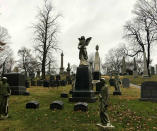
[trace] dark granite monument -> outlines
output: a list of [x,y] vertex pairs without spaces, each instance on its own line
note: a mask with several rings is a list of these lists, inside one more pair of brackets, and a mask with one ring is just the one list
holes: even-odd
[[141,88],[141,96],[140,100],[147,101],[156,101],[157,103],[157,82],[153,81],[149,81],[142,83]]
[[25,83],[26,85],[25,81],[26,83],[25,75],[20,73],[15,72],[13,73],[9,73],[2,75],[5,77],[7,77],[9,86],[11,90],[11,94],[14,95],[24,95],[26,91],[26,87]]
[[78,47],[80,51],[79,54],[80,64],[78,68],[77,66],[77,70],[75,83],[74,88],[72,92],[72,97],[69,98],[69,101],[72,102],[95,102],[96,100],[95,94],[93,90],[92,89],[92,76],[91,71],[90,69],[87,61],[88,57],[86,49],[86,47],[89,43],[91,39],[91,37],[90,37],[86,39],[85,38],[83,35],[79,40],[80,41]]

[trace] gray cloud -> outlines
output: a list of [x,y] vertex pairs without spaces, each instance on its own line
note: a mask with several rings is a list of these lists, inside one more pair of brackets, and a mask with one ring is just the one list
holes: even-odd
[[[136,1],[137,0],[53,0],[54,6],[57,12],[61,13],[63,17],[59,20],[60,26],[60,32],[58,36],[59,40],[59,45],[64,52],[64,65],[66,68],[68,61],[72,64],[79,64],[77,44],[78,44],[78,39],[81,35],[85,35],[87,37],[91,36],[93,38],[90,44],[87,49],[89,54],[95,51],[95,47],[98,43],[100,47],[100,54],[102,61],[105,55],[109,49],[115,47],[119,43],[123,42],[122,36],[123,28],[122,28],[126,21],[130,19],[133,16],[131,12]],[[29,28],[34,21],[37,14],[37,7],[42,7],[42,0],[4,0],[0,2],[0,13],[1,11],[0,20],[0,25],[5,26],[9,31],[12,38],[12,42],[11,46],[15,52],[15,57],[17,52],[20,47],[25,46],[31,47],[33,43],[31,42],[32,36],[32,32],[31,28]],[[60,65],[60,55],[58,52],[58,62]]]

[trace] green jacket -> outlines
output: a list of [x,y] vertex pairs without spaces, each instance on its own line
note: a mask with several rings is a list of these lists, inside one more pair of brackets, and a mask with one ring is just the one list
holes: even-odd
[[11,95],[9,94],[11,93],[8,83],[5,83],[5,84],[0,81],[0,95],[5,96]]

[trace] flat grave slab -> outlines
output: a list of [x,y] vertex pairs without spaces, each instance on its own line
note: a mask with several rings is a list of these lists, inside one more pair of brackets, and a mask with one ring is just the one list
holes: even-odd
[[57,109],[62,110],[64,107],[64,103],[61,101],[56,100],[58,101],[53,101],[50,105],[50,109],[52,110]]
[[35,109],[39,108],[39,104],[40,106],[39,102],[35,101],[31,101],[27,103],[26,106],[27,109]]
[[85,112],[88,111],[88,103],[83,102],[79,102],[75,104],[74,107],[74,111],[81,111]]

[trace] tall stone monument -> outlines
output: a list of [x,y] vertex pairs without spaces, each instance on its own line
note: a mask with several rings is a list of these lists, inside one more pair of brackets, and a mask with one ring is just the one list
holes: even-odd
[[70,63],[68,63],[68,66],[66,70],[67,70],[67,75],[70,76],[70,70],[71,72]]
[[144,62],[144,66],[143,77],[149,77],[148,72],[147,64],[146,59],[146,55],[145,51],[143,55],[144,59],[143,57]]
[[100,59],[98,49],[99,51],[99,47],[97,44],[96,49],[95,57],[94,64],[94,69],[93,76],[93,80],[100,80],[101,75],[100,70]]
[[134,78],[138,77],[137,67],[136,60],[134,57],[134,65],[133,72],[133,76]]
[[62,51],[61,56],[61,65],[60,70],[60,74],[63,74],[64,70],[63,63],[63,57],[64,55]]
[[89,67],[88,60],[87,62],[88,58],[87,52],[86,49],[86,45],[87,47],[91,39],[91,37],[90,37],[86,39],[85,38],[83,35],[80,39],[79,37],[79,45],[78,43],[79,55],[80,63],[79,67],[77,67],[76,77],[75,81],[75,85],[74,85],[72,93],[72,97],[70,98],[69,99],[70,102],[95,102],[96,100],[95,94],[93,90],[92,89],[92,76],[91,71]]
[[126,73],[126,66],[125,57],[123,57],[122,62],[122,70],[121,71],[122,75],[125,75]]
[[153,66],[152,65],[150,71],[151,69],[151,75],[155,75],[155,70]]

